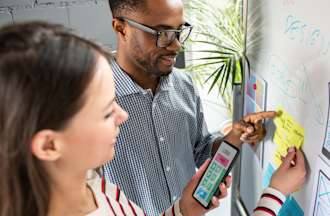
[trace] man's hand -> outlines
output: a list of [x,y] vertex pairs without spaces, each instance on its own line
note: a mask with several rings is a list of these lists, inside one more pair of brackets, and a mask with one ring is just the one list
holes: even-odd
[[262,119],[263,120],[266,118],[273,118],[277,115],[275,111],[267,111],[265,112],[261,112],[250,114],[247,115],[243,117],[243,119],[238,122],[234,122],[232,130],[229,133],[225,138],[227,141],[237,146],[238,147],[240,147],[243,142],[245,143],[249,143],[253,145],[260,141],[265,137],[266,131],[262,123]]

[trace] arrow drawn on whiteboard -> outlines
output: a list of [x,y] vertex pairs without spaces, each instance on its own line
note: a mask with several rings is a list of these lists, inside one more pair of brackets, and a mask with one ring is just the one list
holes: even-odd
[[309,79],[307,71],[304,63],[302,63],[302,70],[306,78],[307,84],[308,89],[309,87],[310,97],[311,95],[310,101],[311,99],[313,106],[314,104],[314,114],[318,123],[321,125],[325,122],[323,116],[324,116],[323,113],[320,103],[317,102],[316,99],[317,98],[314,93],[315,92],[311,89],[311,85],[310,80],[312,79]]

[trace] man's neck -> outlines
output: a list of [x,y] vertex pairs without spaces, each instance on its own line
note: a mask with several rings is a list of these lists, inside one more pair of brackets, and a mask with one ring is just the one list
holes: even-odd
[[159,82],[159,78],[150,76],[149,74],[144,71],[144,68],[141,68],[135,65],[127,58],[122,55],[119,51],[116,56],[116,61],[117,63],[125,73],[129,76],[140,86],[144,89],[151,89],[154,94],[156,90]]

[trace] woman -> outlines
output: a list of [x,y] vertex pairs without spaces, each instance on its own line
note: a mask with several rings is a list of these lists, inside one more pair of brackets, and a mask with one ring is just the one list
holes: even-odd
[[[144,215],[143,211],[133,203],[114,185],[106,183],[96,176],[86,182],[87,170],[95,169],[114,157],[116,138],[119,132],[119,127],[128,117],[126,112],[121,109],[115,101],[115,91],[111,69],[107,59],[112,57],[99,46],[87,40],[72,34],[62,26],[38,22],[8,25],[0,30],[0,170],[2,174],[0,181],[0,216],[41,215],[39,216],[76,215],[102,216],[111,215]],[[270,192],[274,197],[283,201],[283,197],[299,188],[304,180],[305,170],[301,152],[289,152],[283,164],[272,179]],[[192,191],[196,186],[209,161],[206,161],[183,191],[182,198],[166,211],[166,215],[201,215],[208,212],[192,198]],[[265,208],[277,212],[280,206],[274,200],[264,197]],[[297,156],[296,171],[289,165],[294,156]],[[226,196],[228,189],[221,183],[221,198]],[[212,203],[214,207],[219,205],[218,199],[214,196]],[[261,208],[254,214],[265,214]],[[280,178],[289,178],[288,182],[283,183]],[[227,178],[228,187],[231,179]]]

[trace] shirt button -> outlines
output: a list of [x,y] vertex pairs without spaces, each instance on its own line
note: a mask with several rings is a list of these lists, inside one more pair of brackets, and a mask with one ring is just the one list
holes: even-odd
[[165,139],[162,137],[160,137],[159,140],[161,142],[163,142]]
[[168,172],[169,172],[171,168],[168,166],[166,168],[167,173]]
[[174,196],[172,198],[174,202],[177,198],[177,196]]
[[154,104],[153,103],[152,108],[155,108],[156,106],[156,104]]

